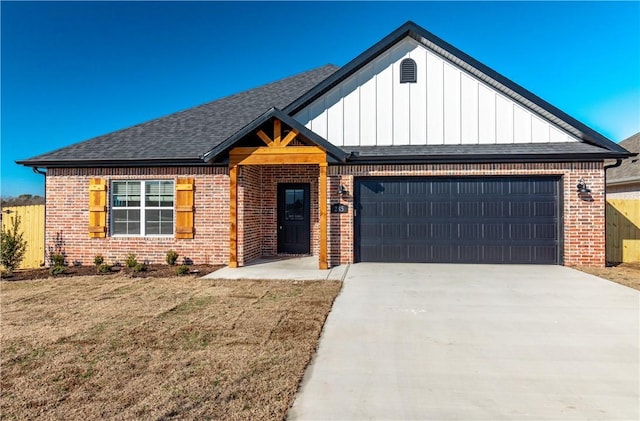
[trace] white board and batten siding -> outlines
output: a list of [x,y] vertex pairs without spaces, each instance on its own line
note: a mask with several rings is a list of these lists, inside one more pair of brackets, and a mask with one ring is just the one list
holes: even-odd
[[[555,142],[578,142],[579,140],[474,76],[468,73],[411,38],[407,37],[296,114],[295,118],[311,130],[338,146],[431,145],[538,143]],[[417,64],[417,83],[400,83],[400,62],[405,58],[412,58]]]

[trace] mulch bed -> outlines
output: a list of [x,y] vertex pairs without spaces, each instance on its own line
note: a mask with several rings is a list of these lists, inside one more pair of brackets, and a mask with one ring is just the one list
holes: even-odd
[[[133,272],[131,269],[124,266],[115,266],[111,268],[111,272],[104,274],[98,274],[106,277],[125,274],[132,277],[147,278],[164,278],[176,276],[176,270],[177,266],[163,265],[158,264],[156,265],[148,265],[146,271],[140,272]],[[17,269],[12,275],[6,276],[2,276],[2,281],[20,281],[40,279],[44,279],[52,277],[48,268],[40,268],[38,269]],[[71,266],[66,268],[65,273],[56,276],[56,278],[61,278],[79,276],[97,275],[97,270],[95,266]],[[189,265],[189,274],[192,276],[203,276],[219,269],[224,265]]]

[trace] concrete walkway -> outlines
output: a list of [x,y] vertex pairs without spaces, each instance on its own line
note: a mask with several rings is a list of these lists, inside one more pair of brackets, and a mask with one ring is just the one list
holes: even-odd
[[273,279],[277,280],[281,279],[300,280],[342,280],[350,265],[343,265],[327,270],[322,270],[318,269],[318,260],[317,256],[309,256],[307,257],[286,257],[264,258],[257,259],[250,262],[245,266],[237,268],[230,268],[226,267],[204,276],[207,279]]
[[307,370],[301,389],[289,414],[289,420],[561,420],[570,419],[639,420],[639,342],[640,292],[572,269],[558,266],[535,266],[364,264],[350,266],[341,292],[327,320],[316,356]]

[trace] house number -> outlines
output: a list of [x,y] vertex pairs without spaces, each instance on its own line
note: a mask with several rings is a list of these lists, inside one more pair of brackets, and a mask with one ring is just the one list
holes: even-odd
[[331,207],[331,213],[347,213],[348,211],[348,206],[343,204],[337,203],[338,204],[333,204]]

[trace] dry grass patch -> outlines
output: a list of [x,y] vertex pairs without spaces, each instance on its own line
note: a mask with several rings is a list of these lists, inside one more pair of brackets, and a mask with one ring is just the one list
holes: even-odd
[[598,268],[588,267],[576,267],[576,269],[626,286],[640,291],[640,262],[638,263],[622,263],[615,266]]
[[178,278],[140,279],[92,276],[19,282],[1,282],[1,411],[3,419],[91,419],[104,418],[139,419],[283,419],[294,398],[300,379],[316,347],[322,326],[340,287],[340,282],[320,281],[216,281]]

